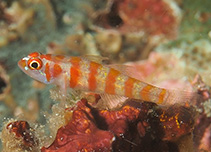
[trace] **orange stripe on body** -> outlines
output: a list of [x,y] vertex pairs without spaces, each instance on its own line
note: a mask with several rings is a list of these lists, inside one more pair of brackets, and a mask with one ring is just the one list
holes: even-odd
[[120,72],[115,70],[111,68],[107,76],[106,80],[105,84],[106,82],[105,87],[105,93],[111,94],[115,94],[115,84],[116,78],[120,73]]
[[44,59],[55,62],[59,62],[63,60],[65,57],[66,56],[61,55],[57,55],[55,56],[50,54],[46,54],[46,55],[41,54],[40,57],[42,59]]
[[150,101],[150,90],[155,87],[152,87],[154,86],[148,85],[144,87],[140,92],[141,99],[146,101]]
[[157,104],[162,104],[164,102],[164,98],[166,94],[166,90],[164,89],[162,89],[161,93],[159,95],[158,99]]
[[62,55],[56,55],[55,58],[56,60],[60,60],[59,61],[64,59],[66,57]]
[[52,75],[54,78],[61,74],[62,73],[62,69],[60,65],[55,63],[53,69]]
[[49,82],[51,78],[50,72],[50,68],[49,63],[46,63],[45,67],[45,71],[43,72],[45,72],[47,81]]
[[133,95],[133,86],[136,80],[133,78],[128,77],[128,79],[125,83],[125,96],[127,97],[131,97],[132,99]]
[[99,67],[103,66],[99,64],[94,62],[90,62],[89,72],[90,70],[88,82],[89,86],[89,90],[92,91],[94,91],[97,87],[96,75],[98,72]]
[[81,59],[77,57],[71,57],[70,61],[72,65],[70,69],[70,82],[69,84],[71,88],[77,87],[76,86],[78,83],[78,79],[79,81],[81,73],[80,70],[80,63]]

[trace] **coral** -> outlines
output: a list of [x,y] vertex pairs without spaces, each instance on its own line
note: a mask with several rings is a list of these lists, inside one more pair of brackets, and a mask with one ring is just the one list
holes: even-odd
[[211,63],[211,45],[210,41],[209,41],[205,39],[199,39],[199,40],[192,42],[182,42],[179,46],[170,48],[162,45],[161,46],[156,48],[156,51],[162,56],[168,52],[168,54],[172,54],[176,59],[175,63],[178,64],[179,64],[181,71],[182,69],[181,73],[186,76],[188,76],[193,79],[194,78],[196,74],[200,74],[203,80],[207,85],[211,85],[210,76],[209,77],[210,73],[211,70],[209,65],[211,64],[210,61]]
[[[174,141],[187,134],[193,130],[195,114],[194,109],[190,107],[181,107],[181,106],[162,109],[155,104],[147,102],[139,103],[133,100],[128,101],[127,105],[116,111],[100,110],[94,108],[83,99],[78,102],[76,107],[71,116],[72,116],[68,123],[62,127],[58,129],[56,137],[53,143],[48,147],[43,147],[42,152],[61,151],[109,151],[113,150],[126,151],[135,151],[139,150],[152,151],[159,151],[175,149],[176,152],[177,147]],[[153,142],[154,146],[150,146]]]
[[[70,35],[66,35],[65,42],[55,43],[57,42],[51,42],[48,46],[48,53],[69,55],[70,54],[84,55],[85,54],[97,55],[106,56],[110,58],[111,62],[125,62],[129,60],[136,60],[143,59],[147,58],[149,54],[156,46],[170,38],[175,38],[177,34],[178,27],[180,23],[181,14],[179,9],[177,5],[172,1],[168,1],[164,0],[160,1],[156,0],[143,0],[139,1],[137,0],[133,1],[123,0],[109,0],[106,2],[102,2],[100,1],[93,5],[91,10],[86,11],[93,22],[88,21],[87,25],[82,24],[77,24],[77,33]],[[102,4],[106,3],[104,8],[96,9]]]
[[198,89],[197,89],[200,96],[199,97],[200,101],[199,99],[196,103],[194,103],[196,107],[199,112],[199,114],[197,117],[196,122],[193,133],[194,135],[194,139],[193,137],[194,143],[194,147],[199,151],[210,151],[211,149],[211,144],[210,146],[211,140],[211,135],[210,137],[211,129],[210,125],[211,123],[211,104],[210,100],[211,96],[211,90],[210,86],[206,85],[202,79],[199,75],[197,75],[192,83],[195,87],[196,85]]
[[[92,6],[93,11],[88,11],[94,23],[90,24],[88,19],[86,26],[82,23],[77,25],[77,33],[70,35],[66,35],[64,42],[50,42],[47,48],[48,53],[69,55],[72,54],[81,55],[88,54],[95,55],[108,56],[112,62],[125,62],[129,60],[135,60],[147,58],[150,52],[159,44],[169,38],[175,38],[180,21],[180,12],[178,8],[174,2],[152,0],[148,1],[143,0],[130,2],[125,0],[124,1],[116,0],[108,0],[105,8],[101,8],[100,10],[95,10],[94,6],[100,4],[104,2],[98,2]],[[111,24],[115,24],[114,19],[118,19],[116,18],[121,18],[121,23],[116,26]],[[137,9],[130,9],[130,5],[135,7]],[[103,28],[98,28],[102,25],[103,23]],[[92,29],[92,32],[88,31]]]
[[10,122],[6,124],[6,125],[3,129],[1,137],[2,138],[3,148],[4,146],[3,152],[7,152],[14,151],[12,152],[29,151],[37,151],[38,149],[37,144],[38,146],[38,140],[35,136],[34,134],[34,130],[30,127],[29,123],[25,121],[10,121]]
[[104,11],[100,11],[95,13],[95,24],[105,28],[112,28],[120,31],[124,33],[131,32],[143,32],[147,35],[164,35],[167,37],[175,37],[177,32],[181,17],[181,13],[178,7],[174,1],[158,0],[133,0],[135,1],[127,0],[109,0],[107,6]]
[[5,121],[4,124],[3,129],[1,135],[1,139],[3,147],[2,152],[23,152],[21,151],[30,152],[36,152],[40,151],[40,147],[47,146],[51,144],[51,137],[48,136],[45,131],[45,126],[33,123],[30,123],[24,120],[20,120],[8,119],[6,123]]
[[35,140],[32,133],[32,130],[29,125],[26,121],[14,121],[16,122],[12,122],[6,125],[8,126],[6,127],[9,131],[11,133],[13,132],[17,138],[23,137],[21,138],[23,138],[23,142],[25,146],[30,147],[31,147],[37,144],[36,138]]
[[211,85],[210,80],[210,73],[211,69],[209,65],[211,64],[210,61],[211,63],[211,44],[208,40],[202,39],[199,40],[194,42],[195,43],[188,44],[184,44],[182,47],[183,52],[181,58],[181,59],[185,61],[186,65],[187,72],[190,73],[200,73],[201,76],[206,83],[206,84]]
[[[54,54],[58,54],[69,55],[73,54],[80,55],[86,55],[105,56],[109,57],[111,63],[112,62],[124,62],[131,59],[132,58],[136,59],[140,57],[142,53],[140,53],[140,50],[145,48],[148,44],[140,43],[141,39],[140,36],[133,35],[133,34],[123,37],[118,31],[114,30],[100,30],[102,31],[98,31],[93,34],[87,33],[83,33],[68,35],[65,38],[64,42],[50,42],[47,47],[47,53]],[[132,49],[128,46],[133,45]]]
[[211,141],[211,125],[209,125],[204,131],[204,133],[201,139],[200,144],[198,148],[200,151],[208,151],[206,152],[210,151],[211,143],[210,145]]
[[[173,107],[169,107],[168,110],[167,110],[161,114],[159,118],[160,118],[161,124],[163,127],[165,131],[165,133],[163,137],[163,140],[174,140],[174,138],[177,138],[185,134],[186,133],[193,131],[194,121],[196,114],[194,110],[189,107],[183,107],[171,106]],[[172,124],[173,122],[173,126]]]
[[109,30],[111,31],[107,30],[109,31],[101,31],[97,33],[95,37],[96,43],[98,47],[101,51],[102,52],[101,54],[107,53],[108,54],[112,54],[110,55],[116,54],[120,51],[122,44],[122,38],[119,32],[118,32],[114,30]]
[[117,61],[121,62],[125,62],[131,60],[135,60],[146,59],[152,50],[161,43],[162,43],[170,39],[176,38],[178,31],[181,18],[181,12],[179,8],[175,2],[171,0],[170,1],[162,0],[132,0],[134,1],[126,0],[109,0],[105,2],[97,2],[95,3],[92,11],[88,11],[88,13],[91,18],[92,22],[88,24],[88,28],[95,32],[94,37],[99,51],[101,55],[105,56],[109,56],[109,58],[117,63]]
[[[163,87],[167,89],[173,89],[186,90],[191,92],[192,91],[192,87],[190,83],[185,79],[181,79],[187,76],[183,73],[185,73],[185,67],[183,66],[183,62],[181,62],[177,56],[171,53],[157,52],[152,52],[147,60],[143,60],[136,62],[130,62],[126,63],[126,68],[122,71],[133,77],[137,79],[142,80],[146,82],[151,83],[158,86]],[[177,72],[176,76],[175,72]]]
[[65,152],[70,151],[95,151],[99,150],[104,151],[110,151],[112,142],[114,139],[114,137],[112,133],[108,131],[104,131],[97,128],[94,122],[93,117],[89,108],[84,105],[82,102],[78,103],[78,109],[73,112],[72,117],[72,121],[70,121],[67,125],[60,128],[57,133],[56,139],[50,147],[46,148],[43,147],[42,150],[44,152],[57,151],[61,151]]
[[184,46],[184,50],[185,50],[182,56],[182,60],[183,58],[186,62],[188,66],[190,66],[196,70],[196,69],[201,71],[199,72],[210,71],[210,69],[209,65],[211,61],[211,43],[209,41],[205,40],[202,39],[195,42],[190,45]]
[[58,42],[60,43],[54,42],[50,42],[47,48],[47,53],[54,54],[72,55],[70,54],[84,55],[88,54],[91,55],[100,55],[99,51],[97,49],[96,43],[94,39],[93,35],[92,35],[88,33],[78,33],[80,34],[67,35],[65,38],[64,42]]
[[51,27],[52,25],[54,29],[56,26],[56,17],[52,4],[49,0],[26,0],[25,4],[26,3],[35,4],[39,4],[45,7],[45,12],[46,16],[44,17],[51,23]]
[[2,20],[2,22],[0,26],[1,29],[0,34],[0,47],[7,45],[10,42],[16,40],[22,35],[23,35],[26,30],[31,23],[32,23],[34,14],[34,10],[30,8],[25,9],[19,2],[15,1],[14,1],[10,7],[7,7],[6,3],[3,1],[1,1],[0,4],[1,13],[0,14],[0,20]]

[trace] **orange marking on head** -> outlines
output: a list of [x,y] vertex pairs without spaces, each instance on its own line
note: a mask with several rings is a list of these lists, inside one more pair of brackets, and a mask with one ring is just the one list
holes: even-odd
[[125,96],[128,97],[133,97],[133,93],[132,95],[133,90],[133,86],[136,80],[133,78],[128,77],[128,79],[125,83]]
[[51,60],[52,59],[52,55],[51,54],[47,54],[45,55],[41,54],[40,57],[42,59]]
[[62,55],[56,55],[55,58],[56,60],[60,61],[64,59],[66,57]]
[[90,70],[88,82],[89,86],[89,88],[92,92],[93,91],[95,90],[97,86],[96,77],[97,71],[101,65],[97,63],[93,62],[90,62],[90,65],[89,72]]
[[21,68],[25,68],[27,66],[26,61],[27,60],[21,59],[18,63],[18,64]]
[[120,73],[120,72],[113,69],[110,69],[110,70],[107,76],[106,80],[105,89],[105,93],[111,94],[115,94],[115,84],[116,78]]
[[41,54],[37,52],[33,52],[28,55],[30,57],[37,57]]
[[77,84],[80,77],[80,67],[79,62],[80,64],[81,59],[77,57],[71,57],[70,61],[72,65],[70,69],[70,87],[72,88],[76,87]]
[[60,65],[55,63],[53,69],[53,74],[52,72],[53,77],[56,77],[61,74],[62,70],[61,66]]
[[158,99],[157,104],[162,104],[164,100],[164,98],[166,94],[166,90],[164,89],[162,89],[161,93],[159,95]]
[[140,92],[141,99],[142,99],[146,101],[150,101],[150,91],[153,87],[154,86],[148,85],[144,87]]
[[46,63],[45,68],[45,72],[47,81],[49,82],[51,78],[50,72],[50,68],[49,63]]

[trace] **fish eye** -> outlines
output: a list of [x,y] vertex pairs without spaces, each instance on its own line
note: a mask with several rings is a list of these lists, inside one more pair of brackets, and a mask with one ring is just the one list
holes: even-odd
[[39,65],[39,63],[35,61],[36,62],[32,62],[31,64],[31,68],[32,66],[35,70]]
[[39,59],[32,59],[28,61],[28,67],[32,70],[37,70],[41,69],[42,65],[42,61]]

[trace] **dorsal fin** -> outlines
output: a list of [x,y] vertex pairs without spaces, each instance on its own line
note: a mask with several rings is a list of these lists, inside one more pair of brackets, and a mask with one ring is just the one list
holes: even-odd
[[109,58],[100,56],[92,55],[86,55],[82,56],[83,59],[87,59],[87,60],[95,62],[101,64],[104,62],[102,61],[109,60]]
[[113,65],[108,65],[109,67],[114,69],[122,73],[123,74],[136,79],[142,81],[144,81],[140,78],[142,77],[138,74],[134,68],[134,66],[127,65],[121,64],[111,64]]

